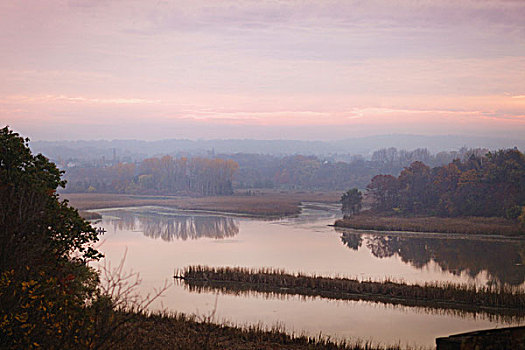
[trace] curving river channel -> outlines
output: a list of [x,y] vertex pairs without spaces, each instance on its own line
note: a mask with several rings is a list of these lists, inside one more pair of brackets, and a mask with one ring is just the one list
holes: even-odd
[[152,305],[153,309],[192,313],[205,317],[213,315],[214,320],[240,325],[257,324],[269,327],[278,325],[288,332],[316,336],[320,334],[337,339],[347,338],[369,340],[376,344],[394,344],[433,347],[436,337],[474,330],[524,324],[524,319],[506,319],[480,314],[464,314],[360,301],[340,301],[318,298],[271,296],[254,293],[239,295],[191,292],[184,284],[175,283],[172,278],[175,270],[190,265],[261,267],[271,267],[293,272],[300,272],[330,276],[356,277],[362,279],[383,280],[387,278],[410,283],[419,283],[439,281],[482,285],[493,284],[525,287],[525,242],[516,240],[429,234],[417,235],[340,230],[330,227],[339,214],[339,205],[306,203],[299,217],[269,221],[203,212],[190,212],[158,207],[118,208],[98,210],[104,218],[94,226],[102,227],[107,231],[99,248],[106,256],[105,263],[115,266],[125,257],[125,270],[139,273],[142,281],[138,290],[145,295],[167,282],[171,287]]

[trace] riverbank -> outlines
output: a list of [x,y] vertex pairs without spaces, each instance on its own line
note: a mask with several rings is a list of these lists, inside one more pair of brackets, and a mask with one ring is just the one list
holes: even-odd
[[368,212],[364,212],[360,214],[351,216],[350,218],[337,220],[334,225],[335,227],[356,229],[360,230],[393,231],[427,232],[432,233],[471,234],[517,236],[524,235],[523,231],[515,221],[502,218],[490,217],[468,217],[448,218],[427,216],[423,217],[408,217],[381,215]]
[[376,282],[372,281],[360,281],[353,279],[289,274],[281,270],[268,269],[224,268],[216,268],[204,266],[190,266],[177,274],[174,278],[182,279],[191,291],[217,291],[233,294],[239,294],[253,291],[262,293],[296,295],[343,300],[364,300],[389,304],[473,313],[483,312],[492,315],[504,317],[525,317],[525,294],[521,289],[511,287],[497,288],[466,286],[447,283],[438,284],[434,283],[429,283],[422,285],[412,285],[389,281]]
[[267,330],[261,326],[236,326],[214,323],[212,319],[180,314],[169,314],[117,313],[117,323],[119,318],[128,320],[112,334],[112,340],[118,340],[110,345],[112,349],[199,349],[235,349],[239,350],[258,349],[289,349],[293,350],[308,349],[331,350],[398,350],[407,348],[399,345],[374,345],[365,341],[343,341],[337,342],[321,336],[314,338],[298,335],[288,335],[283,328],[275,327]]
[[227,212],[243,215],[261,217],[265,218],[290,216],[299,214],[301,202],[337,203],[340,198],[340,192],[287,192],[265,190],[267,191],[240,191],[231,196],[199,197],[163,196],[86,193],[62,193],[59,198],[68,200],[72,206],[80,210],[93,210],[105,208],[147,206],[162,206],[188,210]]

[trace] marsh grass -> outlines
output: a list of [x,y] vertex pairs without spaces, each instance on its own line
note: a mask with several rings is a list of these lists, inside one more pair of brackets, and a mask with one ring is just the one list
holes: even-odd
[[430,232],[441,233],[477,234],[494,235],[505,235],[514,236],[523,234],[523,231],[516,222],[504,218],[488,217],[468,217],[448,218],[425,216],[427,217],[411,217],[391,216],[368,213],[364,213],[344,219],[337,220],[333,226],[363,230],[394,231]]
[[420,307],[471,313],[476,313],[480,312],[503,317],[520,318],[525,317],[525,293],[519,288],[506,286],[500,287],[478,287],[471,285],[460,285],[449,283],[427,283],[423,285],[413,285],[387,280],[379,282],[375,281],[362,281],[346,278],[333,278],[311,275],[286,273],[284,270],[267,268],[260,269],[196,266],[190,266],[176,273],[177,278],[183,279],[185,284],[193,291],[216,290],[227,293],[245,293],[251,291],[280,294],[296,295],[344,300],[361,300],[413,307]]
[[[315,337],[309,337],[304,335],[288,334],[284,328],[277,326],[269,328],[259,325],[234,326],[224,322],[218,323],[195,315],[165,313],[144,313],[133,315],[132,322],[128,322],[125,327],[117,332],[125,332],[126,336],[113,349],[202,349],[292,349],[347,350],[396,350],[408,348],[400,345],[376,345],[368,341],[352,340],[346,340],[336,341],[322,335]],[[117,313],[117,317],[130,318],[126,313]],[[119,337],[118,333],[114,336]]]
[[70,193],[61,194],[61,198],[67,198],[73,206],[82,210],[123,207],[147,206],[156,205],[188,210],[199,210],[225,212],[258,217],[280,217],[300,214],[300,202],[312,202],[335,203],[341,198],[339,192],[289,192],[267,191],[252,195],[238,194],[231,196],[199,197],[164,196],[147,196],[116,194]]

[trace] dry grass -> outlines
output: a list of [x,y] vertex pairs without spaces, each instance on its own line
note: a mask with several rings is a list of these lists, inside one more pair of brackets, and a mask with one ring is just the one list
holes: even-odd
[[472,234],[504,235],[513,236],[519,235],[524,233],[516,222],[502,218],[492,217],[487,218],[483,217],[467,217],[453,218],[431,217],[411,217],[387,216],[365,212],[347,219],[337,220],[334,225],[338,227],[367,230],[388,231],[401,231],[424,232],[447,233]]
[[[112,349],[234,349],[240,350],[257,349],[284,349],[297,350],[301,349],[340,350],[395,350],[402,348],[399,346],[375,346],[367,342],[335,342],[320,336],[316,338],[311,338],[303,336],[296,336],[287,334],[280,328],[265,329],[261,326],[237,327],[214,323],[210,320],[182,314],[169,315],[155,313],[157,314],[137,314],[132,316],[132,322],[127,323],[126,327],[117,331],[126,335],[119,343],[112,347]],[[127,315],[121,315],[118,317],[130,317]],[[119,336],[118,332],[115,337]]]
[[384,303],[442,309],[448,309],[469,312],[478,312],[482,311],[490,315],[514,316],[525,317],[525,293],[519,288],[507,287],[491,288],[487,287],[465,286],[448,283],[429,283],[422,285],[411,285],[386,280],[381,282],[369,281],[361,281],[345,278],[332,278],[299,274],[288,274],[282,270],[268,269],[224,268],[215,268],[204,266],[189,266],[179,275],[190,288],[198,291],[209,289],[231,292],[255,291],[259,292],[303,295],[345,300],[361,300],[376,301]]
[[61,194],[61,198],[68,199],[73,207],[84,210],[106,208],[156,205],[189,210],[201,210],[227,212],[264,217],[277,217],[300,214],[300,202],[310,201],[331,203],[336,202],[340,199],[340,192],[296,192],[260,191],[249,194],[245,192],[236,194],[232,196],[198,197],[158,196],[147,196],[116,194],[70,193]]

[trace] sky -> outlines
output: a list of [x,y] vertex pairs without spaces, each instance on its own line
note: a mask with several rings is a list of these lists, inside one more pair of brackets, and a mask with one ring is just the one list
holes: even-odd
[[525,131],[525,0],[314,0],[209,0],[174,1],[133,0],[5,0],[0,2],[0,125],[6,125],[34,140],[111,139],[136,139],[153,140],[169,138],[199,139],[240,138],[326,140],[385,134],[466,135],[524,138]]

